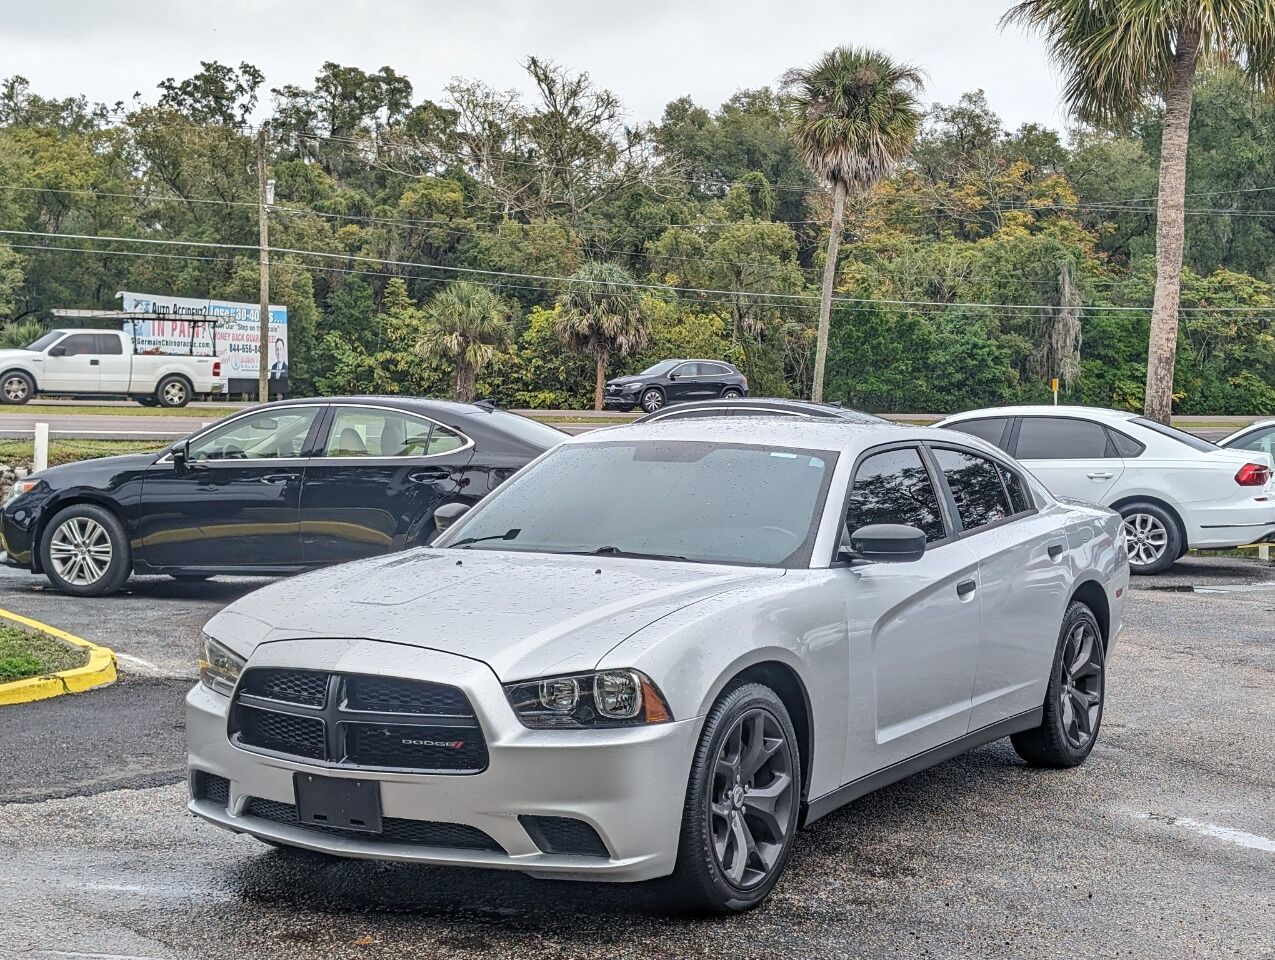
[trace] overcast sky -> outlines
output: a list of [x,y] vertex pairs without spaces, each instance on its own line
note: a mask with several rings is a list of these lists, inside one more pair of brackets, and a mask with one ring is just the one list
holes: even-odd
[[1061,129],[1066,121],[1058,103],[1059,83],[1038,38],[996,26],[1007,0],[598,0],[103,0],[0,0],[0,74],[26,75],[36,93],[58,97],[81,93],[98,102],[129,100],[137,90],[153,101],[158,80],[192,76],[201,60],[255,63],[266,75],[266,87],[308,83],[326,59],[372,71],[387,64],[413,81],[416,99],[437,99],[450,77],[475,77],[500,88],[527,86],[519,62],[532,53],[584,71],[619,95],[634,121],[658,120],[667,101],[687,93],[703,105],[716,106],[738,89],[773,84],[786,68],[808,62],[824,48],[843,43],[874,46],[922,66],[929,77],[926,101],[954,102],[962,92],[981,88],[1010,128],[1030,119]]

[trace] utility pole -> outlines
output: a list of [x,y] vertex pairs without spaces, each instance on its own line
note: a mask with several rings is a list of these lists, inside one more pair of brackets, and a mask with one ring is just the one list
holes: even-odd
[[269,261],[268,208],[272,200],[270,193],[271,184],[267,179],[266,153],[267,145],[267,128],[264,121],[258,131],[256,147],[257,159],[258,191],[260,287],[259,366],[258,385],[260,402],[266,402],[269,398],[269,300],[270,294]]

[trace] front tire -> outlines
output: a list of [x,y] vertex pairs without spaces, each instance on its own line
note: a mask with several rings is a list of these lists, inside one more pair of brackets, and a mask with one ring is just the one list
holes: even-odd
[[171,375],[162,379],[157,387],[155,396],[158,404],[166,408],[177,408],[184,407],[190,401],[192,391],[189,383],[183,376]]
[[1153,502],[1134,502],[1122,506],[1119,511],[1124,521],[1124,529],[1131,573],[1137,575],[1154,575],[1168,570],[1187,549],[1186,540],[1175,518],[1164,508]]
[[4,376],[0,383],[0,403],[15,405],[25,404],[32,399],[36,391],[34,380],[27,374],[20,371],[12,371]]
[[1100,728],[1105,698],[1105,648],[1101,630],[1093,611],[1084,603],[1074,600],[1068,606],[1062,625],[1047,689],[1042,722],[1038,728],[1012,735],[1011,742],[1019,756],[1033,766],[1052,768],[1070,768],[1084,762],[1095,744]]
[[770,687],[750,682],[726,691],[709,712],[692,765],[683,814],[676,869],[668,882],[675,901],[702,911],[717,913],[741,912],[759,904],[768,896],[787,865],[794,843],[800,805],[801,761],[794,727],[782,701]]
[[666,401],[663,391],[657,388],[648,388],[642,392],[639,405],[645,413],[650,414],[662,409],[665,405]]
[[128,536],[120,520],[110,511],[94,504],[83,503],[70,506],[57,513],[50,521],[41,536],[39,546],[41,566],[45,574],[57,590],[68,595],[90,597],[107,595],[120,589],[131,574],[131,552]]

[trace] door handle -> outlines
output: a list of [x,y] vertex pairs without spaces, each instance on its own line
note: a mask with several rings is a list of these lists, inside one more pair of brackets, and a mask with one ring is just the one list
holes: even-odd
[[89,364],[95,366],[100,365],[100,361],[97,359],[90,359]]
[[1103,480],[1110,479],[1115,475],[1111,472],[1107,471],[1095,471],[1087,473],[1087,477],[1092,480]]
[[977,586],[976,581],[972,579],[968,579],[958,583],[956,589],[958,597],[964,598],[974,592]]
[[433,467],[412,471],[408,476],[408,480],[415,483],[427,483],[447,479],[450,472],[443,468]]
[[1061,544],[1050,544],[1047,548],[1048,555],[1051,560],[1056,560],[1061,556],[1064,550],[1064,546]]
[[297,479],[298,474],[273,474],[261,477],[261,482],[274,485],[280,485],[285,484],[293,480]]

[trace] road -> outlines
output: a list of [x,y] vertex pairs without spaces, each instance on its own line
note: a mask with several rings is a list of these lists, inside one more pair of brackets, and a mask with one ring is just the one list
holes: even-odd
[[[0,408],[0,438],[22,438],[32,436],[37,421],[49,423],[52,437],[66,439],[152,439],[158,442],[176,440],[200,428],[203,423],[217,419],[215,410],[206,422],[197,417],[168,415],[84,414],[61,412],[68,404],[62,401],[37,401],[21,408]],[[1216,440],[1259,418],[1251,417],[1175,417],[1174,424],[1210,440]],[[590,419],[614,420],[619,414],[613,411],[596,414],[592,411],[517,411],[538,416],[564,418],[557,426],[574,435],[595,428]],[[931,421],[940,417],[932,414],[890,414],[888,418],[908,422]],[[94,407],[121,406],[136,410],[136,405],[122,402],[95,403]]]
[[[128,676],[117,688],[0,712],[0,954],[6,957],[186,960],[568,957],[1053,957],[1067,955],[1154,957],[1275,957],[1275,639],[1275,575],[1255,561],[1190,558],[1165,577],[1135,581],[1127,629],[1110,664],[1108,711],[1099,743],[1086,766],[1062,773],[1029,770],[1000,742],[859,800],[803,833],[792,867],[770,903],[749,915],[720,921],[664,916],[664,904],[648,889],[539,882],[517,876],[293,857],[196,822],[184,813],[179,699],[188,681]],[[190,586],[143,580],[125,597],[96,601],[49,597],[19,577],[0,579],[0,604],[116,644],[120,650],[189,676],[194,632],[205,615],[254,584],[246,581]]]

